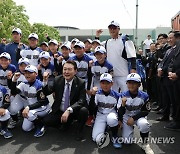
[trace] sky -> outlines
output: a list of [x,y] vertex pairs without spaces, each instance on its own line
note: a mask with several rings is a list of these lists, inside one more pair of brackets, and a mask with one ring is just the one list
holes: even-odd
[[[14,0],[17,5],[24,5],[26,10],[26,14],[31,18],[29,19],[30,23],[44,23],[50,26],[69,26],[76,27],[82,29],[100,29],[98,28],[106,29],[109,23],[114,20],[120,23],[120,27],[125,29],[128,28],[135,28],[136,18],[136,0]],[[138,28],[146,28],[167,27],[171,27],[171,18],[177,14],[180,9],[180,0],[138,0]]]

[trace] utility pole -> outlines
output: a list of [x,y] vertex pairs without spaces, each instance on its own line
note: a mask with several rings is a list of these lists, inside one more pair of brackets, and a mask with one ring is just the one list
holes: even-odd
[[138,0],[136,0],[136,21],[135,34],[135,40],[136,50],[138,50]]

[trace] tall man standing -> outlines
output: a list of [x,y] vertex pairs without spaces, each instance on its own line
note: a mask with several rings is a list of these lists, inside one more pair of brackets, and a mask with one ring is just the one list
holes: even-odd
[[[109,25],[108,27],[111,38],[111,39],[108,40],[104,42],[102,42],[107,51],[107,59],[113,66],[114,72],[113,77],[114,75],[114,81],[113,90],[117,91],[121,90],[123,92],[127,90],[126,79],[126,78],[129,73],[128,66],[128,61],[131,66],[131,70],[130,71],[131,73],[136,72],[136,53],[133,42],[132,41],[127,39],[125,36],[121,35],[119,35],[120,31],[120,27],[118,22],[112,21]],[[96,35],[96,39],[99,39],[99,37],[102,32],[102,30],[97,30]]]

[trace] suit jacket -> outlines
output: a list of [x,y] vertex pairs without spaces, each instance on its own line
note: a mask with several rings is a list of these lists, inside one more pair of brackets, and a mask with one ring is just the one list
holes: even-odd
[[[163,71],[163,76],[168,76],[168,70],[169,64],[170,64],[172,59],[174,56],[175,52],[175,48],[172,48],[168,50],[167,51],[161,63],[161,67]],[[169,50],[172,50],[169,54],[168,53]]]
[[[85,81],[76,76],[74,76],[74,77],[71,88],[70,95],[70,107],[72,107],[74,113],[75,112],[79,110],[79,109],[83,107],[87,107],[86,97],[85,82]],[[52,87],[51,87],[47,85],[43,88],[43,91],[45,95],[49,95],[53,93],[54,91],[55,95],[55,100],[52,106],[52,112],[57,113],[55,112],[60,112],[60,106],[62,101],[65,85],[65,79],[62,75],[60,76],[55,77],[54,82]]]
[[180,80],[180,41],[178,41],[176,45],[175,52],[174,56],[171,62],[171,65],[169,67],[170,71],[171,69],[173,73],[174,71],[178,76],[178,80]]

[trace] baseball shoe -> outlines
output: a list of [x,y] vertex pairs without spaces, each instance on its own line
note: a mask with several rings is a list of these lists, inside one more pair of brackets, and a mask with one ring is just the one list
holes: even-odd
[[147,154],[154,154],[154,153],[149,144],[142,144],[142,148],[141,146],[142,150],[145,150],[143,151]]
[[3,130],[2,128],[0,131],[0,135],[1,135],[5,136],[3,137],[7,139],[9,138],[12,138],[13,136],[11,132],[7,129]]
[[8,128],[11,129],[15,128],[15,127],[17,123],[17,121],[16,121],[12,119],[9,121]]
[[45,127],[43,125],[41,128],[37,128],[35,133],[34,136],[34,137],[38,137],[36,138],[43,136],[45,132]]
[[117,141],[119,140],[112,140],[113,146],[113,147],[117,149],[122,148],[122,144]]

